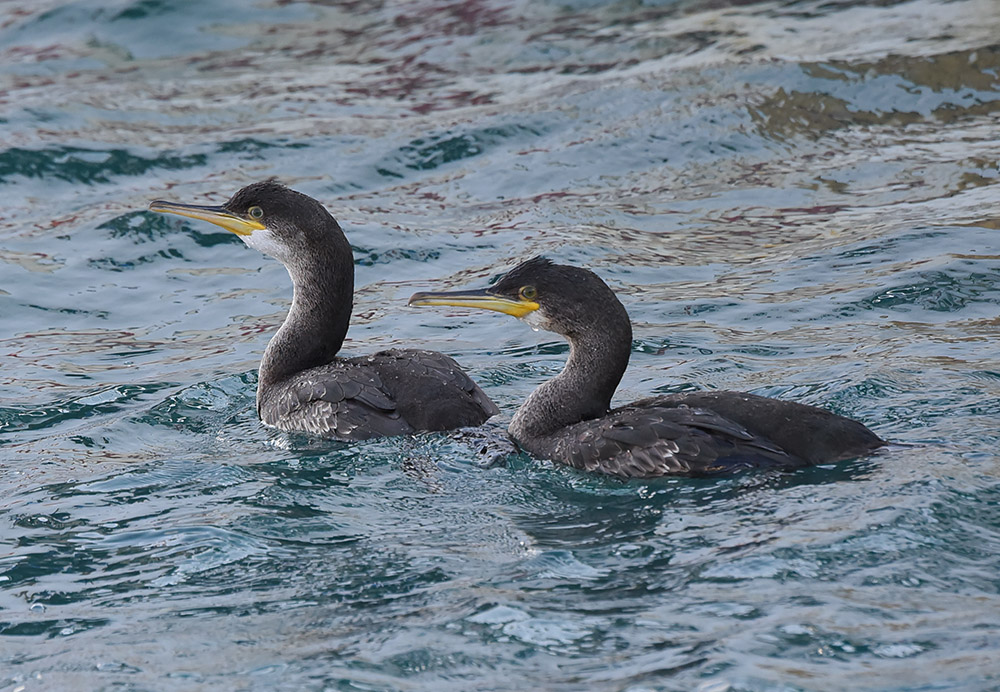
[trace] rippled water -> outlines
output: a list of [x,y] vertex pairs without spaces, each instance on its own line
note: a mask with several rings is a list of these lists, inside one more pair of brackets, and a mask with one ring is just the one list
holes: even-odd
[[[0,690],[106,689],[415,690],[985,690],[1000,687],[1000,357],[1000,260],[997,114],[1000,110],[1000,6],[992,0],[838,0],[351,2],[96,0],[76,2],[0,3]],[[289,302],[285,270],[213,227],[144,211],[151,198],[218,203],[247,182],[273,175],[324,202],[341,221],[356,251],[358,293],[348,352],[405,344],[442,349],[458,357],[502,408],[501,427],[532,388],[561,367],[567,347],[497,315],[408,310],[404,300],[415,290],[476,285],[535,253],[595,268],[619,291],[636,324],[633,359],[617,401],[668,390],[733,388],[818,404],[862,420],[899,446],[873,458],[791,473],[643,483],[589,477],[520,456],[486,469],[477,439],[451,433],[339,445],[262,429],[253,412],[256,361]]]

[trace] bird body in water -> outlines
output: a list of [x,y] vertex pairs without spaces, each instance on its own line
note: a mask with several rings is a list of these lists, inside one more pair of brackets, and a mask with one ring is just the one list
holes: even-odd
[[353,305],[354,269],[352,250],[338,223],[318,201],[269,179],[243,188],[222,206],[201,206],[154,200],[149,209],[208,221],[233,232],[248,245],[282,262],[292,279],[294,294],[288,315],[267,346],[259,368],[257,411],[263,423],[287,431],[300,431],[341,440],[354,440],[480,425],[499,410],[452,358],[438,352],[410,349],[393,349],[351,359],[337,356],[347,333]]
[[534,327],[558,333],[570,342],[570,354],[563,371],[534,390],[512,418],[507,432],[520,447],[531,454],[583,470],[630,478],[648,478],[671,475],[706,476],[758,467],[787,469],[863,456],[886,443],[860,423],[816,407],[745,393],[725,391],[671,394],[644,399],[611,410],[610,401],[626,369],[631,351],[632,328],[628,314],[612,290],[595,274],[587,269],[555,264],[539,256],[518,265],[487,290],[416,293],[409,300],[410,305],[441,305],[480,308],[511,314]]

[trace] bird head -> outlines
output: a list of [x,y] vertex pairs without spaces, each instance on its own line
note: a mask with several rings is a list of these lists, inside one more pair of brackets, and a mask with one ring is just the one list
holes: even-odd
[[219,206],[195,205],[159,200],[150,203],[149,209],[156,212],[170,213],[210,222],[234,233],[249,246],[288,265],[296,257],[307,256],[324,244],[329,243],[331,233],[343,235],[336,221],[318,201],[270,179],[249,185],[239,190],[226,202]]
[[534,328],[554,332],[570,338],[602,321],[602,312],[612,306],[620,309],[620,303],[609,287],[594,273],[584,268],[556,264],[543,257],[536,257],[520,264],[508,272],[493,285],[484,289],[450,292],[422,292],[414,294],[409,300],[409,305],[420,306],[442,305],[492,310],[517,317]]

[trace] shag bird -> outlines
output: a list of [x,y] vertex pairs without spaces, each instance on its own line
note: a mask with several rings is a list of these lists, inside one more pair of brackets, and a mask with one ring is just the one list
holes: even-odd
[[555,332],[570,341],[570,354],[563,371],[534,390],[512,418],[507,431],[523,451],[579,469],[628,478],[648,478],[671,475],[708,476],[758,467],[787,469],[848,459],[867,454],[886,443],[858,422],[812,406],[745,393],[727,391],[679,393],[643,399],[611,410],[610,401],[627,367],[631,351],[632,329],[628,314],[616,295],[595,273],[583,268],[555,264],[539,256],[515,267],[490,288],[470,291],[414,293],[409,305],[470,307],[496,311],[517,317],[534,328]]
[[245,186],[221,206],[190,205],[158,200],[151,203],[149,209],[208,221],[236,234],[244,243],[280,261],[288,270],[294,289],[291,307],[284,321],[267,346],[260,365],[257,395],[257,412],[264,424],[288,431],[300,431],[340,440],[354,440],[480,425],[499,410],[450,356],[426,350],[390,349],[367,356],[345,358],[337,356],[346,336],[353,305],[354,267],[351,247],[335,218],[317,200],[270,180]]

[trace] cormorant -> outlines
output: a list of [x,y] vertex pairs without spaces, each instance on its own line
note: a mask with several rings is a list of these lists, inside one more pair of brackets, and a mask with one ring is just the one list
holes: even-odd
[[351,247],[336,220],[318,201],[269,179],[242,188],[221,206],[198,206],[158,200],[151,203],[149,209],[208,221],[236,234],[247,245],[281,261],[288,271],[295,291],[288,315],[266,348],[258,371],[257,412],[264,424],[288,431],[300,431],[340,440],[354,440],[480,425],[500,411],[450,356],[431,351],[393,348],[367,356],[345,358],[337,356],[346,335],[353,305],[354,267]]
[[646,398],[611,410],[610,401],[627,367],[631,351],[632,329],[628,314],[616,295],[595,273],[583,268],[555,264],[538,256],[515,267],[490,288],[472,291],[415,293],[409,300],[410,306],[444,305],[487,309],[513,315],[533,327],[558,333],[570,342],[570,354],[563,371],[534,390],[512,418],[507,431],[525,452],[582,470],[629,478],[648,478],[671,475],[706,476],[757,467],[790,469],[807,465],[829,463],[865,455],[886,443],[862,424],[816,407],[745,393],[727,391],[679,393]]

